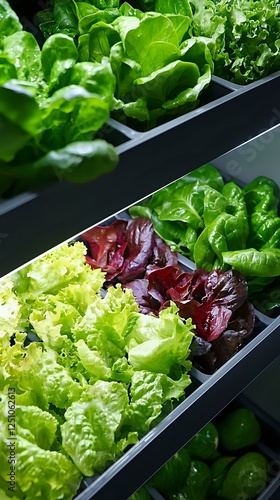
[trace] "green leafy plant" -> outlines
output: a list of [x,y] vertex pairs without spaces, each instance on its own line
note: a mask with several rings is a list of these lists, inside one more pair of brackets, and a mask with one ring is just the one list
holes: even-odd
[[99,62],[78,63],[78,51],[72,38],[62,33],[56,34],[48,38],[41,49],[32,34],[22,30],[14,12],[3,1],[2,5],[2,22],[10,19],[10,31],[1,30],[0,41],[0,65],[1,69],[0,86],[0,194],[11,195],[25,189],[36,189],[58,180],[66,180],[70,182],[87,182],[114,168],[118,161],[117,153],[112,145],[103,140],[95,138],[97,132],[109,118],[115,85],[115,79],[107,58]]
[[167,405],[170,409],[185,397],[185,389],[192,383],[189,374],[191,363],[188,359],[193,334],[191,320],[185,322],[178,316],[178,309],[173,303],[157,317],[141,315],[131,291],[111,286],[103,299],[101,290],[106,275],[99,269],[92,270],[86,262],[86,247],[80,241],[70,245],[64,244],[24,267],[0,283],[0,406],[1,412],[0,423],[4,429],[0,439],[0,459],[4,466],[0,472],[0,492],[8,493],[7,475],[9,468],[7,455],[8,427],[3,423],[7,418],[7,392],[10,385],[14,388],[16,403],[17,433],[17,486],[14,495],[16,499],[41,497],[47,500],[72,499],[78,490],[82,475],[92,476],[103,471],[149,431],[165,414]]

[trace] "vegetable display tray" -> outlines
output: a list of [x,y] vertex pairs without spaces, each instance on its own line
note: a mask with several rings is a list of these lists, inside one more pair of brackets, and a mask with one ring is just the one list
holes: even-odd
[[64,182],[57,182],[39,192],[24,193],[10,200],[2,200],[0,204],[0,277],[47,250],[116,212],[125,208],[197,167],[220,156],[264,132],[275,128],[279,124],[280,112],[279,75],[275,74],[237,90],[229,90],[214,81],[213,88],[221,97],[165,124],[143,133],[138,133],[121,124],[117,124],[112,120],[102,132],[104,138],[117,144],[116,148],[120,158],[117,167],[109,174],[104,174],[94,181],[83,184],[72,184]]
[[[181,403],[154,428],[102,474],[92,482],[87,478],[83,483],[83,490],[76,496],[77,500],[83,500],[111,498],[117,500],[125,500],[144,483],[175,453],[197,432],[208,422],[212,419],[268,366],[277,357],[280,350],[280,317],[271,319],[257,312],[256,334],[240,350],[212,375],[206,376],[197,370],[191,372],[192,383],[187,391],[186,399]],[[271,498],[279,485],[279,477],[273,478],[264,496],[259,497],[263,500]],[[116,218],[129,217],[127,210],[122,210],[99,223],[106,224]],[[180,257],[181,264],[190,270],[195,266],[187,259]],[[70,243],[80,237],[83,231],[66,240]]]

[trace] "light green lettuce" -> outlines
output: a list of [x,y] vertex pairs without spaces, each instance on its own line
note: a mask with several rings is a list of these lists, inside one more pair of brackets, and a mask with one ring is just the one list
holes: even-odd
[[190,351],[190,345],[194,335],[192,332],[193,325],[191,319],[184,321],[179,316],[177,306],[173,303],[171,306],[161,311],[158,318],[152,315],[143,315],[139,314],[138,319],[133,329],[126,338],[126,347],[128,354],[128,359],[135,370],[146,370],[154,372],[169,374],[174,365],[178,364],[186,368],[187,372],[190,368],[190,363],[187,359]]
[[[120,452],[120,443],[117,443],[117,432],[120,427],[129,402],[127,391],[121,383],[113,382],[98,381],[89,389],[88,393],[79,400],[73,403],[67,410],[65,414],[66,422],[61,426],[62,440],[62,445],[82,473],[87,476],[91,476],[95,473],[103,470],[105,466],[115,460]],[[133,433],[128,436],[127,440],[122,441],[123,449],[128,444],[137,440],[137,434]]]
[[[26,407],[17,405],[17,397],[13,401],[6,392],[1,394],[0,407],[0,459],[1,463],[0,478],[0,487],[4,492],[3,498],[10,498],[11,491],[15,493],[14,498],[25,500],[31,500],[35,498],[42,498],[52,500],[60,499],[71,500],[77,491],[81,480],[81,474],[71,460],[59,451],[50,451],[50,447],[54,442],[58,423],[54,417],[47,412],[41,410],[37,407],[31,406]],[[16,485],[13,490],[8,490],[12,485],[6,479],[15,469]],[[16,403],[15,411],[11,409],[11,401]],[[16,456],[16,463],[13,461]]]
[[141,314],[131,290],[118,286],[108,288],[105,294],[100,292],[106,275],[99,269],[91,269],[85,260],[86,248],[80,241],[58,247],[35,260],[14,274],[10,279],[0,282],[0,322],[3,333],[0,337],[0,431],[0,462],[6,465],[0,472],[0,491],[8,492],[5,480],[8,469],[7,454],[7,401],[8,387],[12,387],[16,406],[17,446],[17,462],[16,466],[17,484],[15,496],[18,500],[30,500],[38,497],[47,500],[72,499],[78,489],[82,474],[88,476],[101,473],[121,456],[129,446],[133,445],[185,397],[185,390],[191,382],[188,372],[192,364],[188,360],[190,343],[193,337],[191,320],[183,321],[178,314],[178,308],[173,303],[156,317]]
[[40,258],[35,260],[20,270],[12,276],[14,283],[14,289],[17,294],[29,294],[33,299],[43,293],[51,292],[55,293],[64,287],[71,283],[79,282],[84,272],[88,272],[89,267],[86,263],[85,257],[86,253],[86,248],[84,244],[79,241],[70,246],[65,243],[56,248],[54,251],[48,253]]
[[14,382],[21,391],[31,391],[35,397],[37,404],[40,408],[48,410],[49,406],[52,405],[62,409],[67,407],[81,395],[83,389],[81,385],[71,377],[70,370],[58,363],[59,359],[57,353],[50,349],[43,350],[42,343],[32,342],[24,351],[25,356],[17,365],[10,368],[10,373]]
[[165,403],[176,400],[180,400],[184,395],[184,390],[190,385],[191,380],[188,374],[182,374],[178,380],[174,380],[162,373],[154,373],[143,370],[137,371],[132,376],[130,392],[130,403],[127,415],[127,424],[138,431],[140,437],[147,433],[150,429],[154,421],[161,415]]

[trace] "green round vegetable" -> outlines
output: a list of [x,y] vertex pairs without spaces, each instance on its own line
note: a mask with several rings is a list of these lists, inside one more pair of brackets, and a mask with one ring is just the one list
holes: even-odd
[[191,464],[191,459],[189,454],[185,448],[183,448],[178,452],[167,462],[159,469],[149,481],[149,485],[153,487],[157,490],[164,495],[170,492],[174,492],[179,491],[181,487],[185,484],[190,470]]
[[189,441],[185,447],[193,458],[201,460],[211,460],[219,456],[219,452],[217,450],[219,441],[218,432],[216,426],[211,422],[209,422]]
[[211,486],[212,478],[211,472],[209,466],[205,463],[201,461],[197,460],[192,460],[190,470],[185,486],[176,494],[168,495],[166,500],[208,500]]
[[221,456],[212,463],[211,468],[212,479],[211,492],[214,496],[220,490],[223,484],[223,482],[228,471],[232,463],[236,458],[236,457],[225,456]]
[[261,428],[259,423],[253,412],[247,408],[239,408],[234,410],[224,417],[218,425],[219,440],[224,449],[230,451],[238,450],[257,443],[260,439],[261,435]]
[[248,452],[233,463],[226,476],[223,482],[223,485],[221,489],[218,493],[219,495],[228,500],[246,500],[254,498],[265,489],[268,478],[268,463],[265,457],[261,454],[257,452]]

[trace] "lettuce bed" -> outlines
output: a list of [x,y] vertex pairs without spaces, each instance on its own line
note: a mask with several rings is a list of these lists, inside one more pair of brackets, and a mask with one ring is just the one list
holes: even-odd
[[116,81],[107,58],[98,63],[78,63],[78,52],[73,40],[68,35],[58,34],[49,38],[41,49],[33,34],[23,30],[16,15],[5,0],[0,0],[0,184],[0,196],[11,196],[26,189],[38,189],[54,181],[87,182],[111,170],[117,165],[118,156],[113,146],[102,139],[95,139],[96,134],[110,116],[110,109]]
[[121,6],[119,1],[109,2],[83,2],[71,0],[55,0],[53,7],[38,14],[41,29],[46,37],[60,32],[72,36],[78,48],[79,61],[93,61],[100,62],[104,56],[108,57],[116,80],[116,85],[111,112],[114,118],[138,129],[146,130],[183,114],[197,107],[204,89],[209,85],[213,68],[212,59],[206,38],[192,36],[190,32],[191,18],[191,10],[175,13],[166,9],[156,12],[143,12],[139,9],[132,8],[126,1]]
[[0,403],[1,413],[0,460],[3,465],[0,472],[0,497],[7,498],[10,484],[6,480],[11,468],[9,443],[15,443],[12,427],[7,426],[12,397],[14,406],[13,414],[16,424],[16,485],[12,491],[15,499],[30,500],[38,497],[46,499],[72,499],[78,490],[82,475],[89,476],[102,472],[140,439],[185,397],[185,390],[191,382],[189,375],[191,363],[188,359],[193,336],[191,319],[184,321],[179,317],[178,310],[174,303],[157,317],[141,314],[131,291],[112,287],[103,299],[100,293],[105,274],[99,269],[92,270],[85,260],[86,248],[83,243],[77,242],[70,246],[64,244],[0,283]]

